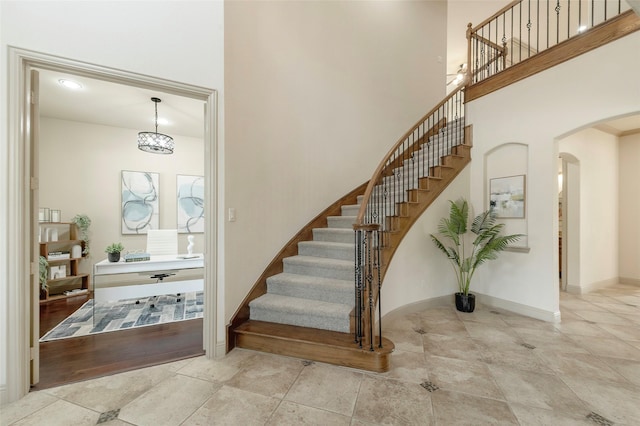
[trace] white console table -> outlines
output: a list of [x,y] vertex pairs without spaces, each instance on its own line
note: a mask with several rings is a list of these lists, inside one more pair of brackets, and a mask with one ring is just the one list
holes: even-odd
[[[150,260],[144,261],[126,262],[122,259],[118,262],[110,262],[106,259],[94,264],[93,272],[94,292],[94,303],[105,300],[117,300],[152,296],[164,294],[183,293],[203,290],[203,271],[197,271],[204,269],[204,257],[201,253],[197,255],[165,255],[151,256]],[[122,285],[122,282],[99,282],[104,278],[113,277],[124,274],[137,274],[144,277],[143,282],[131,285]],[[152,282],[147,282],[156,275],[163,275],[167,276]]]

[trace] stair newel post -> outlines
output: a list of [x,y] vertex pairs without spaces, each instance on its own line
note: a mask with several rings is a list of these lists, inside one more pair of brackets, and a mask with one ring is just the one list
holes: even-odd
[[354,299],[355,319],[355,331],[354,335],[355,341],[362,348],[362,301],[363,283],[362,268],[363,246],[364,243],[363,238],[363,231],[360,229],[355,229],[355,276]]
[[[361,347],[365,344],[369,344],[369,350],[374,351],[374,326],[375,306],[374,308],[376,290],[379,298],[379,289],[374,289],[374,268],[378,269],[379,260],[380,256],[377,252],[379,245],[376,241],[380,225],[376,223],[371,223],[362,225],[354,224],[354,230],[356,231],[355,298],[355,318],[356,341]],[[378,271],[377,281],[379,286],[380,275]]]
[[380,238],[381,232],[379,230],[375,232],[377,244],[376,245],[376,259],[377,287],[378,318],[379,346],[377,347],[382,348],[382,321],[381,298],[381,271],[382,267],[381,262],[381,249]]
[[372,241],[373,232],[368,229],[367,234],[365,248],[366,246],[366,284],[368,300],[368,310],[367,314],[368,324],[368,339],[370,347],[370,351],[374,351],[373,323],[374,321],[373,315],[374,311],[373,300],[373,250],[372,246],[373,240]]

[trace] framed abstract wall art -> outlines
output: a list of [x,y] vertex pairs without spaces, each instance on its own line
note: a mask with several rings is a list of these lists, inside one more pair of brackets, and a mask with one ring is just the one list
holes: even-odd
[[490,206],[494,211],[497,218],[525,218],[525,204],[526,200],[525,185],[525,175],[512,176],[490,179]]
[[176,202],[177,208],[177,228],[179,233],[203,233],[205,221],[204,212],[204,176],[181,175],[177,175],[176,187],[177,191],[177,198]]
[[123,170],[121,176],[121,230],[122,234],[146,234],[149,229],[159,229],[159,174],[150,172],[127,171]]

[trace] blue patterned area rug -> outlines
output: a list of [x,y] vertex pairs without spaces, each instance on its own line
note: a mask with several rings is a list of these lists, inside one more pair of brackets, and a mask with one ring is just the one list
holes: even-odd
[[203,317],[203,292],[183,293],[180,297],[173,295],[164,295],[125,300],[101,302],[97,304],[94,311],[94,299],[89,300],[85,304],[42,337],[39,342],[44,342],[105,332],[122,330],[140,327],[199,318]]

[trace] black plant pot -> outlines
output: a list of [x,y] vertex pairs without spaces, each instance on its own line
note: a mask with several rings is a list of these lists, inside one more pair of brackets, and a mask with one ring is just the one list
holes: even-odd
[[466,296],[460,292],[456,292],[455,295],[455,302],[457,310],[463,312],[473,312],[475,308],[475,295],[470,293]]
[[109,262],[118,262],[120,259],[120,252],[115,252],[113,253],[108,253],[108,258]]

